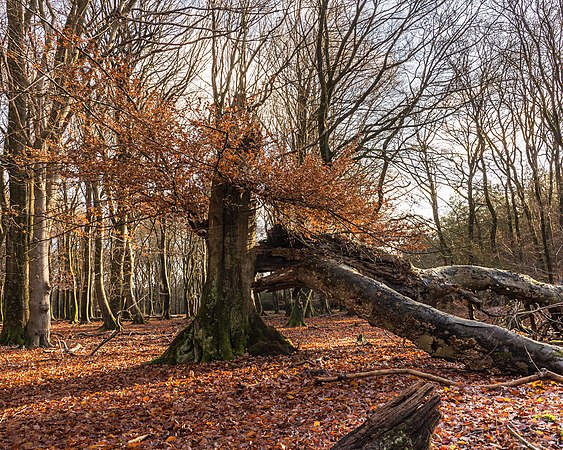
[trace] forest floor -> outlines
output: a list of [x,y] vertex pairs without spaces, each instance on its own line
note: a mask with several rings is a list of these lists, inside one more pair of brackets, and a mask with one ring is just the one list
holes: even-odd
[[[468,372],[458,365],[430,358],[410,344],[357,318],[337,315],[308,319],[308,328],[284,329],[285,317],[269,316],[268,321],[282,330],[301,350],[291,356],[269,357],[241,357],[232,361],[195,366],[147,366],[143,364],[160,354],[175,335],[187,322],[181,318],[168,321],[152,320],[146,325],[126,325],[125,330],[101,347],[93,356],[88,356],[110,333],[99,332],[97,324],[77,326],[59,322],[53,326],[53,342],[59,346],[50,350],[0,348],[0,449],[112,449],[116,448],[199,449],[325,449],[363,422],[369,413],[415,381],[412,376],[398,375],[322,384],[315,383],[315,376],[389,368],[411,368],[462,382],[460,387],[436,387],[443,400],[440,407],[443,416],[433,438],[433,448],[441,450],[478,449],[563,448],[563,386],[544,381],[492,391],[483,390],[480,385],[506,380],[510,378]],[[81,345],[74,355],[63,352],[64,344],[69,348]],[[533,447],[519,443],[517,435],[527,440]],[[357,343],[360,333],[369,343]]]

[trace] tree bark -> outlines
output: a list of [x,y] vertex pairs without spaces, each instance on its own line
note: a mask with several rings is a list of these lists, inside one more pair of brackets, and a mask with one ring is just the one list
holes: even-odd
[[103,329],[108,330],[112,330],[119,329],[120,327],[110,308],[106,293],[104,279],[104,264],[103,231],[102,227],[103,215],[101,203],[99,186],[97,182],[92,182],[91,186],[93,197],[93,205],[96,216],[96,223],[94,229],[94,272],[95,284],[94,288],[96,297],[102,314],[103,322]]
[[500,269],[466,265],[454,265],[421,270],[421,275],[435,277],[442,281],[458,285],[473,291],[482,291],[489,290],[512,299],[517,299],[527,304],[535,304],[546,306],[563,302],[563,285],[552,285],[538,281],[528,276]]
[[158,236],[159,252],[159,273],[160,277],[159,284],[159,295],[162,306],[162,319],[170,319],[171,317],[170,313],[171,301],[171,290],[168,269],[169,262],[168,258],[167,233],[166,218],[163,217],[160,226],[160,235]]
[[[257,290],[272,290],[294,286],[305,286],[332,298],[373,325],[383,328],[409,340],[419,348],[434,356],[462,362],[470,369],[528,374],[543,368],[563,374],[563,348],[537,342],[497,326],[459,318],[442,312],[432,307],[414,300],[376,279],[375,272],[367,276],[348,265],[323,255],[305,256],[307,252],[301,251],[301,258],[298,263],[259,280],[256,285]],[[387,278],[389,285],[396,284],[401,276],[406,286],[404,292],[413,296],[435,296],[440,284],[437,280],[433,280],[434,286],[425,291],[407,284],[416,282],[416,278],[380,270],[380,279]],[[419,279],[420,285],[428,285],[427,281]]]
[[5,280],[3,296],[4,318],[0,340],[0,344],[24,344],[25,340],[24,329],[29,316],[29,256],[28,252],[30,231],[29,226],[29,176],[21,166],[21,159],[25,160],[28,142],[28,107],[27,90],[28,84],[26,64],[26,57],[23,53],[25,38],[24,11],[22,3],[17,0],[6,0],[7,34],[6,70],[8,105],[8,119],[4,152],[7,161],[6,168],[9,178],[8,184],[11,215],[6,231],[6,257]]
[[82,264],[81,268],[80,299],[80,324],[90,323],[90,313],[92,297],[92,267],[91,263],[92,257],[92,251],[91,224],[93,220],[92,213],[92,194],[91,183],[85,182],[85,200],[87,223],[84,227],[82,239]]
[[293,350],[292,344],[276,330],[266,325],[255,309],[251,289],[255,273],[255,257],[254,252],[255,242],[256,206],[254,198],[248,191],[242,190],[227,182],[216,178],[213,183],[209,211],[209,229],[207,237],[208,274],[204,288],[200,310],[193,321],[175,339],[163,355],[155,360],[156,363],[171,363],[204,362],[214,360],[228,360],[247,351],[252,354],[273,354],[288,353]]
[[429,448],[432,435],[441,415],[438,409],[440,398],[438,394],[434,394],[434,389],[431,384],[417,383],[401,393],[389,402],[379,408],[367,419],[365,423],[345,436],[333,446],[331,450],[424,450]]
[[30,278],[29,319],[26,329],[26,346],[31,348],[38,347],[51,347],[50,334],[51,322],[50,299],[51,287],[49,279],[49,244],[47,220],[47,202],[46,169],[45,164],[37,163],[33,184],[34,212],[32,218],[32,227],[33,233],[30,248]]

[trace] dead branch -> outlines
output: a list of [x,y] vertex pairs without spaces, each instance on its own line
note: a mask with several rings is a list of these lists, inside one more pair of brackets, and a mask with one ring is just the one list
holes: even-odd
[[477,386],[486,389],[496,389],[502,387],[514,387],[529,383],[540,380],[549,380],[554,381],[559,383],[563,383],[563,376],[557,374],[546,369],[541,369],[540,371],[530,376],[520,378],[510,381],[486,385]]
[[383,369],[365,372],[351,373],[344,373],[331,377],[320,377],[316,378],[316,382],[320,383],[367,378],[371,377],[392,375],[397,374],[406,374],[438,383],[447,386],[458,385],[458,382],[441,377],[426,373],[411,369],[401,368],[394,368],[392,369]]
[[528,441],[509,425],[507,423],[507,428],[510,433],[523,445],[528,449],[531,450],[543,450],[543,447],[538,447],[532,444]]
[[[390,369],[381,369],[372,371],[353,373],[344,373],[329,377],[316,377],[315,382],[320,383],[359,379],[380,376],[394,375],[398,374],[403,375],[409,375],[435,382],[447,386],[463,386],[460,382],[434,375],[412,369],[402,368],[394,368]],[[484,389],[495,389],[503,387],[514,387],[540,380],[551,380],[559,383],[563,383],[563,376],[557,374],[545,369],[543,369],[535,374],[528,376],[505,382],[475,386]]]
[[117,329],[113,331],[113,332],[110,336],[106,338],[97,346],[92,351],[89,355],[89,356],[93,356],[101,347],[114,338],[121,332],[121,329]]

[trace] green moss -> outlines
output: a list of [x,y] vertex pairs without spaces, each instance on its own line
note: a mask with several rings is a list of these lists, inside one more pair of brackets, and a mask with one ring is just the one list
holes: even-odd
[[0,336],[0,345],[15,345],[23,347],[25,344],[25,336],[24,329],[19,327],[9,327],[4,322],[4,326],[2,332]]
[[503,366],[510,363],[512,360],[512,355],[510,352],[504,351],[499,351],[497,352],[493,352],[491,356],[495,364],[501,365]]
[[557,417],[554,414],[550,413],[544,413],[540,414],[536,414],[532,415],[532,418],[536,420],[541,420],[548,423],[554,423],[557,421]]

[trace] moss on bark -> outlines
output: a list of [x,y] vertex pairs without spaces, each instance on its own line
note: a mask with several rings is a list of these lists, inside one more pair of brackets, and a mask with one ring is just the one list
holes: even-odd
[[254,313],[248,323],[244,336],[238,335],[236,341],[232,343],[230,334],[223,332],[208,334],[208,328],[203,326],[200,318],[195,319],[175,337],[173,341],[162,355],[154,359],[150,364],[169,364],[202,363],[217,360],[228,360],[247,352],[253,356],[262,355],[272,355],[289,354],[296,349],[289,340],[282,335],[279,331],[263,322],[259,315]]

